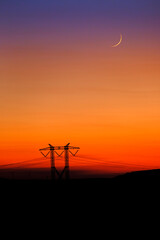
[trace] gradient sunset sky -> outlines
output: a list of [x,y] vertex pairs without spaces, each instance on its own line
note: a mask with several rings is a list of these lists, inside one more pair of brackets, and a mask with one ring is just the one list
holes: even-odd
[[[0,130],[0,165],[41,157],[38,148],[47,147],[48,142],[54,145],[66,145],[69,141],[72,145],[81,147],[80,155],[92,160],[102,159],[106,166],[110,162],[132,164],[143,166],[150,168],[160,167],[160,1],[155,0],[48,0],[0,0],[0,7]],[[121,33],[123,37],[122,43],[116,49],[111,46],[119,42]]]

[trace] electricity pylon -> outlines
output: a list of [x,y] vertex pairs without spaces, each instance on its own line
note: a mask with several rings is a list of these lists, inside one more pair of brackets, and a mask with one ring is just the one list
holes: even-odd
[[[50,144],[48,145],[50,146],[39,150],[45,158],[46,157],[49,155],[50,152],[51,169],[51,179],[54,180],[56,179],[56,173],[59,179],[61,179],[64,174],[65,179],[69,179],[69,153],[70,153],[74,156],[76,155],[80,148],[78,147],[69,146],[70,144],[69,142],[67,145],[63,146],[53,146]],[[55,164],[55,154],[56,154],[60,157],[64,152],[65,162],[65,166],[62,172],[61,173],[56,169]],[[76,151],[74,154],[73,152],[72,154],[71,149],[75,149]],[[48,151],[48,153],[46,155],[42,152],[44,151]],[[60,154],[56,151],[61,150],[62,152]]]

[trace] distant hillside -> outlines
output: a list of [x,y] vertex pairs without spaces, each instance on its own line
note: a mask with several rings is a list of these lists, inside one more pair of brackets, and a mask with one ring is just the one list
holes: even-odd
[[121,190],[123,190],[134,193],[137,192],[141,195],[143,192],[150,193],[159,194],[160,178],[160,169],[152,169],[154,170],[150,170],[138,171],[132,172],[121,175],[118,176],[114,178],[115,183],[116,187],[119,186]]
[[124,175],[120,175],[116,177],[114,177],[118,180],[143,180],[141,181],[146,180],[144,181],[149,180],[157,180],[155,179],[159,180],[158,179],[160,180],[160,169],[155,169],[151,170],[148,170],[138,171],[122,174]]
[[18,179],[8,179],[0,178],[0,190],[1,196],[8,196],[9,194],[8,200],[11,197],[19,198],[20,197],[36,199],[49,199],[51,196],[51,199],[66,199],[66,195],[71,200],[75,198],[84,200],[90,199],[91,201],[97,199],[106,202],[110,200],[115,202],[124,201],[129,201],[126,199],[135,199],[139,202],[144,195],[148,200],[148,197],[159,196],[160,173],[160,169],[155,170],[149,170],[133,172],[128,173],[111,178],[87,178],[64,180],[53,182],[48,179]]

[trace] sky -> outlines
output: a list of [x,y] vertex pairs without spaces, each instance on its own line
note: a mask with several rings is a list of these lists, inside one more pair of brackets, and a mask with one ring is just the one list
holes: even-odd
[[[77,168],[82,168],[80,157],[86,158],[89,170],[96,161],[103,162],[94,169],[107,170],[110,163],[114,163],[114,167],[109,170],[114,172],[116,167],[123,163],[125,167],[130,165],[130,170],[137,168],[160,168],[160,162],[160,39],[160,2],[156,0],[67,0],[0,0],[0,109],[1,114],[0,121],[0,165],[40,158],[39,148],[47,147],[48,143],[56,146],[70,143],[81,148],[75,164]],[[111,47],[119,41],[121,33],[123,38],[120,45],[115,48]]]

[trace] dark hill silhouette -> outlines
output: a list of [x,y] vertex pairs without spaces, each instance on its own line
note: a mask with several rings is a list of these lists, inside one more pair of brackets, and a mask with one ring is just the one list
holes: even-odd
[[[18,208],[20,203],[23,203],[23,206],[33,209],[37,206],[38,211],[43,207],[48,212],[56,206],[60,206],[55,210],[66,209],[78,212],[80,214],[82,210],[88,211],[89,208],[92,215],[95,210],[102,213],[106,209],[108,213],[113,211],[120,212],[121,217],[124,213],[124,211],[128,212],[128,208],[131,211],[137,207],[141,209],[146,203],[156,202],[159,197],[160,169],[152,170],[132,172],[110,178],[99,177],[87,178],[71,179],[67,181],[63,180],[54,183],[49,179],[40,179],[16,180],[1,178],[0,181],[0,188],[1,202],[10,207],[10,201],[13,207]],[[143,210],[147,210],[145,206]]]
[[[62,179],[63,180],[57,180],[53,183],[50,178],[41,178],[42,175],[47,172],[49,174],[50,174],[49,170],[44,170],[44,172],[41,170],[32,170],[32,176],[35,174],[39,178],[21,178],[13,179],[9,177],[8,172],[3,173],[3,177],[0,178],[0,185],[1,189],[6,189],[8,188],[13,189],[19,189],[20,187],[21,191],[28,189],[31,191],[38,190],[43,191],[49,191],[52,189],[64,189],[78,191],[82,189],[87,192],[88,190],[94,192],[101,192],[110,191],[114,190],[118,192],[121,191],[131,191],[137,189],[144,189],[155,188],[159,187],[160,179],[160,169],[154,169],[152,170],[148,170],[132,172],[127,173],[123,174],[113,177],[106,175],[106,177],[98,175],[97,176],[85,178],[86,174],[85,176],[80,178],[72,178],[67,181]],[[22,176],[25,171],[24,169],[18,173]],[[81,172],[81,176],[84,174]]]
[[117,182],[130,183],[136,184],[143,183],[153,183],[158,184],[160,180],[160,169],[152,169],[154,170],[149,170],[137,171],[126,173],[122,175],[116,176],[115,179]]

